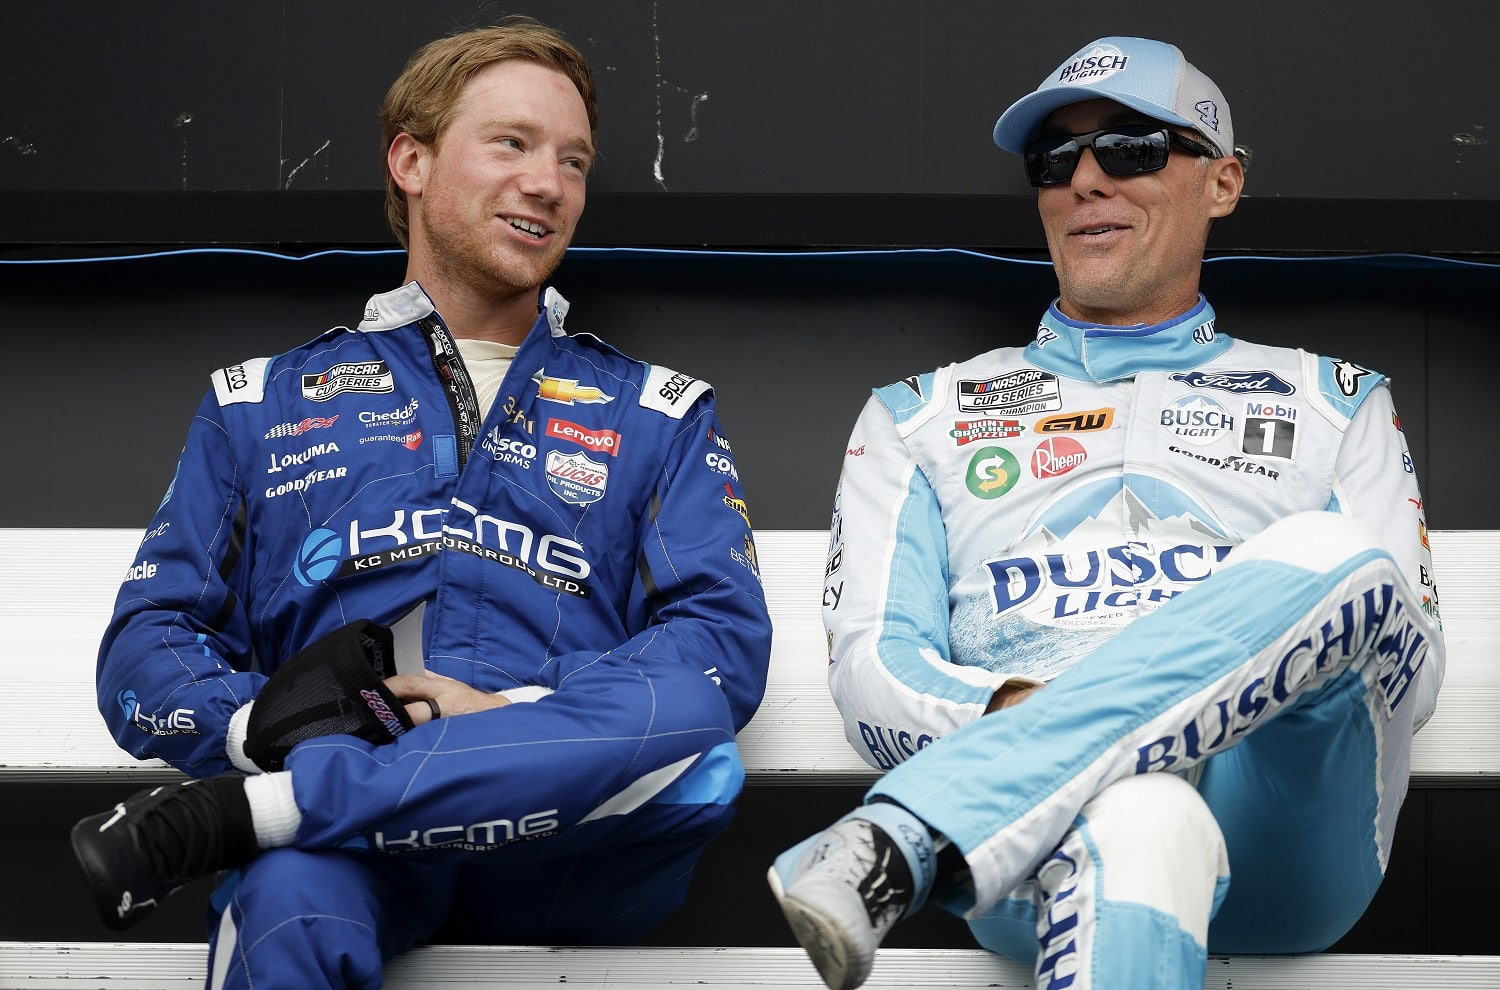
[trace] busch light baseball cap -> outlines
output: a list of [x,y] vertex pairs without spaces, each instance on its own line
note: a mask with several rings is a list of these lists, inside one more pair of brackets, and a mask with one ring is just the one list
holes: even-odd
[[1047,115],[1062,106],[1095,98],[1108,98],[1155,119],[1194,129],[1223,156],[1235,153],[1229,106],[1219,88],[1207,76],[1189,62],[1175,45],[1143,38],[1110,36],[1093,41],[1065,60],[1036,90],[1013,103],[1000,117],[993,130],[994,142],[1001,148],[1018,154],[1035,137]]

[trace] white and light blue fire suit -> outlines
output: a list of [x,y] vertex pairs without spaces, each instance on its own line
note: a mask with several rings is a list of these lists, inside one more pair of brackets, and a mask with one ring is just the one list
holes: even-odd
[[215,895],[214,986],[378,986],[382,961],[445,925],[459,937],[505,942],[629,941],[652,928],[679,902],[700,847],[727,825],[744,776],[734,738],[762,699],[771,631],[743,489],[707,383],[631,359],[589,335],[564,332],[565,300],[550,288],[485,417],[451,334],[416,282],[371,299],[358,329],[337,328],[290,352],[218,371],[189,431],[175,477],[130,568],[101,648],[97,682],[101,710],[120,746],[141,758],[157,756],[195,777],[248,767],[230,755],[231,723],[282,660],[332,630],[361,618],[390,625],[423,603],[425,666],[478,688],[537,700],[423,724],[381,747],[338,735],[304,742],[288,758],[301,823],[293,846],[265,852]]
[[[1216,331],[1214,310],[1202,299],[1191,312],[1161,325],[1123,329],[1078,324],[1051,307],[1029,346],[1003,348],[876,390],[851,433],[836,502],[824,599],[831,648],[830,685],[852,747],[886,773],[869,794],[902,803],[963,852],[973,887],[939,894],[944,906],[965,916],[980,943],[1037,965],[1038,986],[1201,987],[1206,951],[1292,952],[1325,948],[1358,920],[1382,878],[1407,781],[1411,735],[1432,714],[1445,663],[1422,499],[1385,378],[1352,362],[1245,342]],[[996,689],[1045,683],[1021,703],[984,716]]]

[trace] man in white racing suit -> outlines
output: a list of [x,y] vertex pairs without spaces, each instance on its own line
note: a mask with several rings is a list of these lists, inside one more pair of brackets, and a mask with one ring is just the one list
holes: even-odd
[[831,647],[829,682],[851,745],[885,774],[855,811],[778,857],[768,877],[791,927],[831,988],[861,985],[890,926],[931,900],[966,919],[979,944],[1035,966],[1036,987],[1200,988],[1209,952],[1289,953],[1325,949],[1356,923],[1382,880],[1407,783],[1412,734],[1433,712],[1445,661],[1421,495],[1385,377],[1350,360],[1240,341],[1198,291],[1209,225],[1234,209],[1244,181],[1222,92],[1171,44],[1113,36],[1089,43],[998,119],[993,138],[1002,149],[1023,153],[1061,290],[1026,348],[1006,347],[874,391],[852,431],[835,504],[824,611]]

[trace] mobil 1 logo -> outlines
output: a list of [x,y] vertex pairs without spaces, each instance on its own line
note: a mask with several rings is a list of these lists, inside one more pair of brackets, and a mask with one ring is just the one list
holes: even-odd
[[1251,400],[1245,403],[1245,411],[1242,417],[1241,448],[1246,455],[1281,458],[1291,460],[1295,455],[1298,408],[1284,403]]

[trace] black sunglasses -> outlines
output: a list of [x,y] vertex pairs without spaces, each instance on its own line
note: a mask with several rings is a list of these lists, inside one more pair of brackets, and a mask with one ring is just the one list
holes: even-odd
[[1171,148],[1175,146],[1196,155],[1212,158],[1220,157],[1215,149],[1181,135],[1164,126],[1144,124],[1114,126],[1079,135],[1042,136],[1027,144],[1023,156],[1028,182],[1038,187],[1064,183],[1071,179],[1084,148],[1092,148],[1099,166],[1110,175],[1127,176],[1160,170],[1166,166]]

